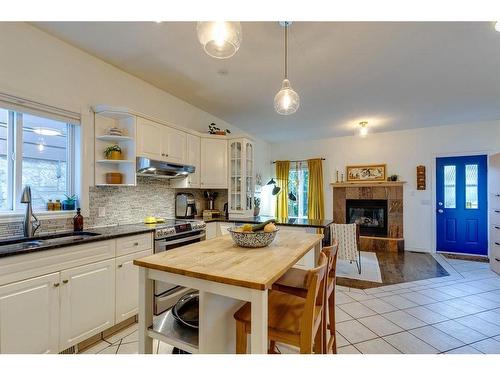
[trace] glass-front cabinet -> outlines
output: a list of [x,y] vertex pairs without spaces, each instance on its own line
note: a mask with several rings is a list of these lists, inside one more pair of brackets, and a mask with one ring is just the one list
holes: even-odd
[[234,139],[229,141],[229,163],[230,167],[229,180],[229,214],[245,217],[253,216],[254,208],[254,189],[255,185],[254,176],[254,144],[248,139],[242,138],[240,139]]

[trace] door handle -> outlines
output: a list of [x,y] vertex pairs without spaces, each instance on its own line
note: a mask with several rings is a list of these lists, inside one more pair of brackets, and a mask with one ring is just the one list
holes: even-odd
[[123,266],[124,265],[120,264],[119,263],[118,268],[122,268]]
[[439,212],[437,213],[441,213],[445,212],[441,209],[436,210]]
[[495,260],[500,262],[500,259],[499,258],[495,258]]
[[60,283],[54,283],[53,286],[55,287],[59,287]]
[[66,284],[70,281],[68,280],[63,280],[63,283]]
[[500,246],[500,243],[499,242],[495,242],[495,245]]
[[500,210],[494,210],[495,213],[500,213]]
[[498,226],[494,226],[495,229],[500,229],[500,227]]

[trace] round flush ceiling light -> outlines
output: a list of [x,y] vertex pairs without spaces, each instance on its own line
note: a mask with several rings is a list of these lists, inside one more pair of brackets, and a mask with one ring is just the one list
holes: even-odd
[[224,59],[232,57],[238,50],[241,44],[242,36],[241,26],[240,22],[234,22],[215,21],[211,22],[197,22],[197,29],[198,39],[205,51],[209,56],[220,59]]
[[61,136],[62,134],[62,132],[56,129],[52,128],[47,128],[39,127],[34,129],[33,128],[33,132],[39,135],[48,136]]
[[496,21],[495,26],[495,30],[498,32],[500,32],[500,21]]
[[363,138],[365,138],[368,134],[368,128],[367,126],[368,122],[364,121],[359,123],[359,136]]

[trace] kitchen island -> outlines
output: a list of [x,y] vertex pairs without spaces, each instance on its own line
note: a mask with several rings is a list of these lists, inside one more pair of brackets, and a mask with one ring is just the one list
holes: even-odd
[[[289,231],[281,229],[272,244],[266,248],[248,249],[236,246],[229,235],[219,237],[135,260],[134,264],[139,265],[139,353],[152,353],[152,340],[155,338],[192,353],[235,353],[235,325],[233,314],[246,302],[251,302],[252,331],[251,338],[251,353],[267,353],[268,344],[267,335],[267,305],[268,291],[276,280],[313,248],[317,259],[321,250],[323,235]],[[179,325],[167,316],[155,318],[162,319],[161,325],[153,320],[153,280],[176,284],[199,290],[199,333],[184,327],[184,333]]]

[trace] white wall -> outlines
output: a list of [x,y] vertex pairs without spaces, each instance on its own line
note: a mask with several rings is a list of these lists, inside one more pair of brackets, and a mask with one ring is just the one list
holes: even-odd
[[[289,143],[271,144],[271,155],[273,160],[285,160],[304,159],[316,157],[325,157],[324,168],[326,217],[333,217],[332,199],[333,193],[330,183],[334,181],[336,168],[344,172],[346,165],[387,163],[388,174],[398,174],[403,181],[407,181],[404,190],[404,233],[406,250],[435,251],[434,230],[435,156],[458,155],[478,152],[488,154],[500,150],[500,121],[494,122],[435,127],[383,133],[373,133],[364,139],[355,136]],[[416,165],[425,165],[427,174],[427,191],[416,191]]]
[[[129,108],[162,120],[205,133],[209,124],[214,121],[220,128],[228,128],[235,134],[245,134],[240,129],[149,84],[38,29],[26,23],[10,23],[0,22],[0,44],[3,52],[0,61],[0,91],[6,93],[72,111],[82,113],[82,124],[84,128],[86,141],[85,145],[87,157],[83,168],[86,173],[85,180],[92,184],[93,173],[88,173],[92,170],[93,142],[93,119],[89,110],[92,105],[104,104]],[[256,172],[260,172],[267,178],[270,172],[269,156],[269,144],[256,138]]]

